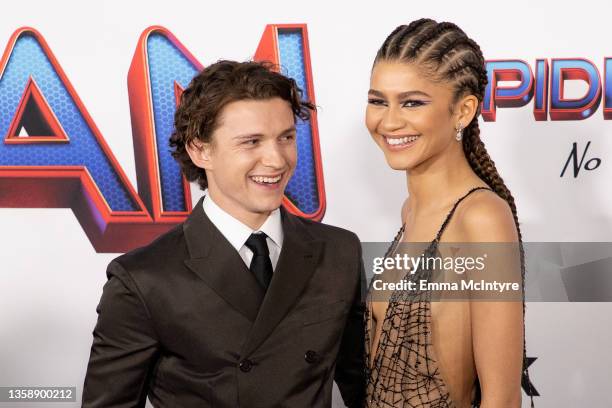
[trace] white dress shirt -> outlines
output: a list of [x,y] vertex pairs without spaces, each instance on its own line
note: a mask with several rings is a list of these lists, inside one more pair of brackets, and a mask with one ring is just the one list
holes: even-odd
[[248,268],[253,257],[253,253],[245,244],[252,233],[265,233],[267,236],[266,240],[273,269],[275,270],[282,247],[283,239],[283,234],[280,211],[278,208],[271,212],[271,213],[262,226],[257,230],[253,230],[248,226],[244,224],[218,206],[210,196],[206,195],[203,201],[203,209],[210,220],[214,225],[237,251]]

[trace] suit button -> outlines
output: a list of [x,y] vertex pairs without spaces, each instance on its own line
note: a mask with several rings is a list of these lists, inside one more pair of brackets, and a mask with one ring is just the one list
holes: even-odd
[[242,372],[248,372],[252,369],[253,363],[248,359],[244,359],[246,360],[242,360],[239,364],[239,367]]
[[312,364],[318,361],[319,357],[316,351],[310,350],[309,350],[305,353],[304,357],[306,362],[310,364]]

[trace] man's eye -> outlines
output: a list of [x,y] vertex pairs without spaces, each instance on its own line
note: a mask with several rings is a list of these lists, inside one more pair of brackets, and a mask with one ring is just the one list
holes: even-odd
[[249,139],[245,141],[242,143],[249,146],[256,145],[257,145],[259,141],[258,139]]
[[385,101],[381,99],[379,99],[369,98],[368,101],[369,104],[376,105],[384,105],[385,103]]
[[291,140],[295,139],[295,135],[291,134],[283,136],[282,135],[282,139],[287,141],[291,141]]

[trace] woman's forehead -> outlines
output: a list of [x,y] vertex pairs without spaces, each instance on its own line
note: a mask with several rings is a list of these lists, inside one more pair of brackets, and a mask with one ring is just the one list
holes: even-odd
[[425,70],[414,63],[408,63],[397,61],[380,61],[375,64],[372,71],[370,83],[370,88],[381,93],[399,95],[414,92],[421,92],[433,97],[452,93],[452,85],[444,81],[436,81],[432,79],[431,75],[426,74]]

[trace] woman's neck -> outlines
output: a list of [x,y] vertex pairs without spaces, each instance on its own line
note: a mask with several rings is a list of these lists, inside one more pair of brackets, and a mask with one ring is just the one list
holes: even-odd
[[455,151],[433,157],[411,170],[407,170],[408,208],[413,214],[435,212],[445,208],[461,194],[466,192],[469,188],[485,184],[473,171],[462,151]]

